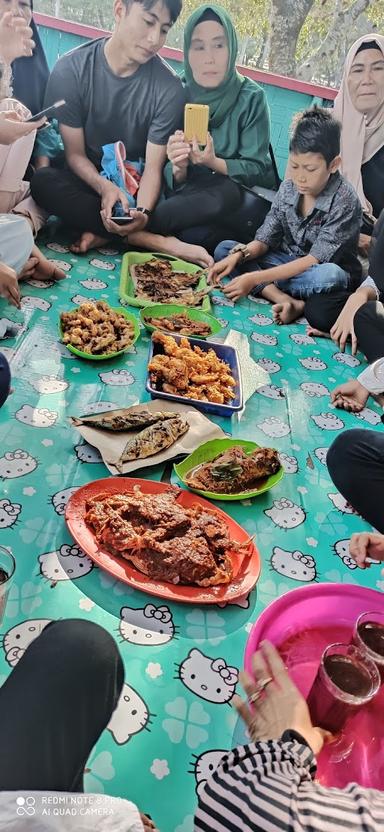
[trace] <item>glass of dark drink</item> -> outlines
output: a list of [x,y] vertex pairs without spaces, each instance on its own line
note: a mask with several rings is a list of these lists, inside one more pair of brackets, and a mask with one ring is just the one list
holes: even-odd
[[16,564],[13,555],[4,547],[0,545],[0,624],[4,615],[4,614],[10,586],[15,572]]
[[381,677],[381,681],[384,682],[384,612],[373,611],[361,614],[357,620],[355,626],[353,639],[353,643],[373,661],[377,666]]
[[323,653],[315,680],[307,698],[307,702],[313,724],[337,734],[343,727],[348,717],[354,714],[361,706],[370,702],[379,690],[381,679],[375,663],[361,650],[352,644],[335,643],[327,647]]

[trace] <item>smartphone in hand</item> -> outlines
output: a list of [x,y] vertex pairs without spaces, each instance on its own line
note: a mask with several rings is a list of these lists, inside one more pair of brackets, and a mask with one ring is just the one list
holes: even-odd
[[27,123],[39,121],[41,118],[46,117],[46,118],[53,117],[56,115],[57,110],[65,106],[66,102],[65,100],[59,100],[49,107],[31,116],[25,120]]
[[184,133],[185,141],[192,142],[195,137],[199,145],[203,146],[207,145],[209,117],[209,105],[191,104],[185,104],[184,117]]

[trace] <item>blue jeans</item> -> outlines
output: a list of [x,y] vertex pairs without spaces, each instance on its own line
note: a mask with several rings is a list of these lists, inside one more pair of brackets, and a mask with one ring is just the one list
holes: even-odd
[[[297,299],[304,300],[314,294],[323,293],[341,289],[348,289],[351,282],[350,274],[334,263],[326,263],[312,266],[296,277],[275,282],[275,286],[282,291]],[[267,269],[291,262],[298,259],[294,256],[281,252],[269,251],[268,253],[256,260],[246,260],[231,274],[232,278],[243,273]],[[232,247],[236,245],[236,241],[226,240],[218,245],[214,253],[214,258],[216,262],[227,256]],[[252,296],[258,296],[268,284],[260,284],[251,291]]]

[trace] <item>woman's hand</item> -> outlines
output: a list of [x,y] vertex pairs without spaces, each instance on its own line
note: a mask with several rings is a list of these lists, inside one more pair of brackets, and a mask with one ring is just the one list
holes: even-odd
[[351,557],[353,557],[357,564],[362,570],[370,566],[366,561],[368,556],[374,560],[384,561],[384,535],[376,533],[356,533],[351,536],[349,547]]
[[196,138],[193,139],[190,157],[191,163],[195,165],[203,165],[209,168],[214,169],[216,165],[217,159],[215,152],[213,138],[209,132],[207,135],[207,143],[204,149],[200,148]]
[[331,402],[337,407],[352,412],[357,413],[363,410],[370,395],[368,390],[356,379],[355,379],[340,385],[331,392]]
[[14,16],[13,11],[6,11],[0,19],[0,58],[6,65],[10,65],[16,58],[32,56],[35,44],[32,38],[33,33],[31,28],[22,15]]
[[8,112],[0,112],[0,144],[9,145],[13,144],[17,140],[34,132],[46,123],[46,119],[44,117],[36,122],[26,122],[22,120],[19,114],[15,111],[10,111]]
[[4,297],[11,304],[19,308],[20,306],[20,294],[18,280],[16,271],[5,264],[1,262],[0,265],[0,295]]
[[233,698],[233,704],[245,722],[252,740],[257,741],[278,740],[286,730],[294,730],[304,738],[316,755],[320,752],[326,739],[330,738],[330,734],[312,725],[307,703],[292,681],[276,648],[265,640],[253,657],[252,664],[255,681],[245,672],[240,673],[240,680],[249,700],[254,695],[257,699],[251,707],[238,696]]
[[182,181],[186,179],[187,171],[191,153],[191,148],[189,143],[185,141],[183,130],[177,130],[169,139],[167,145],[167,155],[169,160],[172,164],[174,178],[175,176],[176,181]]
[[355,313],[366,301],[365,297],[362,293],[356,292],[349,297],[335,323],[330,331],[331,338],[338,345],[341,352],[344,352],[347,340],[351,337],[351,347],[352,355],[355,355],[357,351],[357,339],[355,333],[353,324]]

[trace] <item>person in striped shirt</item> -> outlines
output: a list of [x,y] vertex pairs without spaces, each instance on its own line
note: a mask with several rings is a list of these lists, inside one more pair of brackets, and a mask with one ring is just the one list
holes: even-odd
[[[321,729],[312,725],[306,702],[290,678],[276,649],[269,642],[262,642],[253,659],[254,680],[245,672],[239,676],[248,698],[247,702],[236,696],[233,703],[247,726],[252,741],[225,754],[201,791],[194,821],[194,832],[339,832],[344,828],[351,832],[377,832],[384,829],[384,793],[351,783],[345,789],[325,788],[315,781],[317,756],[330,735]],[[249,702],[257,705],[251,710]]]

